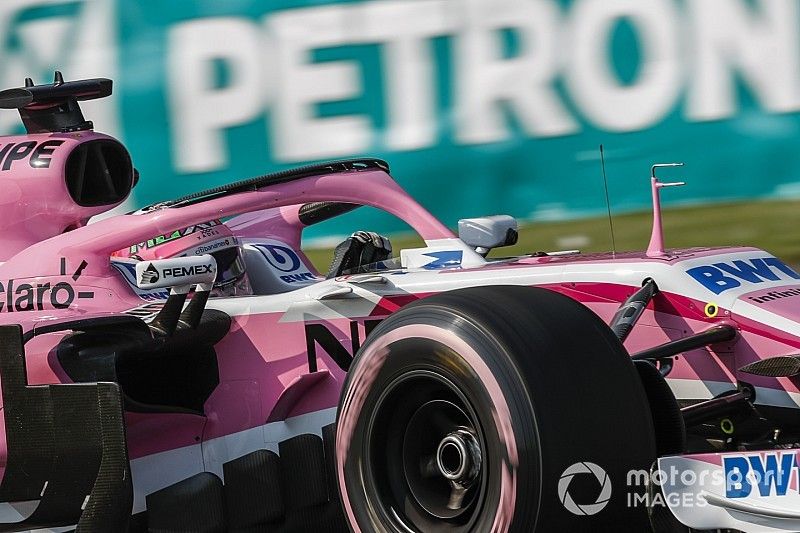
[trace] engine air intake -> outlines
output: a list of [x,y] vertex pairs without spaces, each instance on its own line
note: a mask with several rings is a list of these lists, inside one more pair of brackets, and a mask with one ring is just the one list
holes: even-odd
[[130,192],[134,184],[132,162],[128,152],[121,143],[108,139],[98,139],[83,143],[68,155],[65,171],[65,180],[70,195],[77,204],[83,207],[89,207],[113,204],[123,200]]

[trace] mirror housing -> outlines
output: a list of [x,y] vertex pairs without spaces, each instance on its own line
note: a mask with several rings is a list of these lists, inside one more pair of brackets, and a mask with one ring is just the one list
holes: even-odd
[[495,215],[486,217],[462,219],[458,221],[458,237],[466,244],[475,248],[476,252],[484,256],[493,248],[516,244],[518,237],[518,224],[514,217],[507,215]]
[[217,272],[217,265],[214,256],[206,255],[170,258],[148,261],[142,261],[136,264],[136,283],[139,288],[145,290],[164,288],[173,288],[177,292],[187,292],[194,285],[207,286],[209,291],[216,278]]
[[[167,337],[173,334],[181,322],[186,327],[194,329],[198,327],[217,274],[217,266],[215,258],[211,255],[207,255],[181,257],[139,262],[136,266],[136,282],[138,287],[143,290],[170,288],[170,294],[163,307],[149,324],[150,328],[159,334]],[[183,307],[193,284],[197,286],[194,297],[184,311]]]

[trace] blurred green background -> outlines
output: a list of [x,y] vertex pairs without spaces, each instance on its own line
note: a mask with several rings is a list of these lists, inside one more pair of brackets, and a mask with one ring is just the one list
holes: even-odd
[[[793,202],[800,194],[800,1],[787,0],[250,0],[162,2],[157,0],[3,0],[0,4],[0,82],[5,87],[19,86],[27,75],[46,83],[58,67],[68,79],[101,76],[115,79],[114,96],[84,105],[85,113],[99,129],[123,139],[143,177],[126,209],[228,182],[318,160],[366,156],[386,158],[398,182],[445,223],[454,227],[460,217],[510,213],[526,224],[520,244],[508,252],[566,248],[605,249],[611,246],[603,216],[606,208],[597,146],[604,145],[618,249],[645,247],[649,230],[649,202],[648,169],[653,162],[684,161],[684,169],[664,173],[664,179],[684,179],[688,186],[664,192],[669,245],[755,244],[797,263],[800,243],[793,235],[798,219]],[[310,244],[324,247],[360,228],[402,236],[403,226],[376,210],[361,210],[312,230]],[[19,130],[18,117],[10,112],[0,114],[0,134]]]
[[[784,259],[789,264],[800,268],[800,239],[796,227],[787,225],[787,221],[796,221],[800,201],[757,201],[665,209],[662,214],[666,247],[724,246],[735,245],[756,246]],[[608,251],[613,249],[607,216],[567,221],[530,223],[521,228],[519,241],[516,245],[493,250],[489,257],[498,257],[528,254],[540,251],[579,249],[583,251]],[[648,246],[652,225],[652,213],[648,211],[612,216],[617,251],[643,250]],[[320,271],[327,271],[333,252],[325,246],[308,250],[307,255]],[[394,249],[422,246],[420,239],[406,233],[395,236],[392,240]]]

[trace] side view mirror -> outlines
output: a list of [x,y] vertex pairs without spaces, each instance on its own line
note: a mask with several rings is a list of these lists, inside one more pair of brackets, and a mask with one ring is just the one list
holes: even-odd
[[462,219],[458,221],[458,237],[466,244],[472,247],[480,254],[485,256],[493,248],[516,244],[518,237],[518,224],[514,217],[507,215],[495,215],[486,217]]
[[145,290],[164,288],[174,288],[178,292],[183,292],[179,289],[186,286],[186,293],[192,285],[210,285],[215,281],[217,272],[216,260],[210,255],[202,255],[200,256],[180,257],[148,261],[142,261],[136,264],[136,281],[139,288]]
[[[147,290],[170,287],[170,295],[162,308],[149,325],[154,330],[163,336],[171,336],[181,324],[186,328],[196,329],[199,325],[217,274],[217,266],[215,258],[211,254],[191,257],[182,257],[140,262],[136,264],[136,281],[138,288]],[[183,307],[192,285],[197,285],[196,292],[184,311]]]

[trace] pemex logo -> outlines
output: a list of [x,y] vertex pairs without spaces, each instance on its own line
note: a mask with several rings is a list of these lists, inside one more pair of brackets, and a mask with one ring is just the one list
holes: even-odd
[[[612,487],[610,479],[608,475],[603,468],[594,463],[588,462],[579,462],[568,467],[562,474],[558,484],[558,495],[561,502],[568,511],[576,515],[588,516],[595,515],[602,511],[607,505],[611,497]],[[595,501],[591,503],[577,503],[573,498],[569,491],[571,483],[576,476],[587,476],[594,476],[594,477],[601,487],[601,489]]]
[[157,282],[160,278],[159,272],[155,266],[151,262],[148,267],[142,272],[141,277],[141,284],[152,284]]

